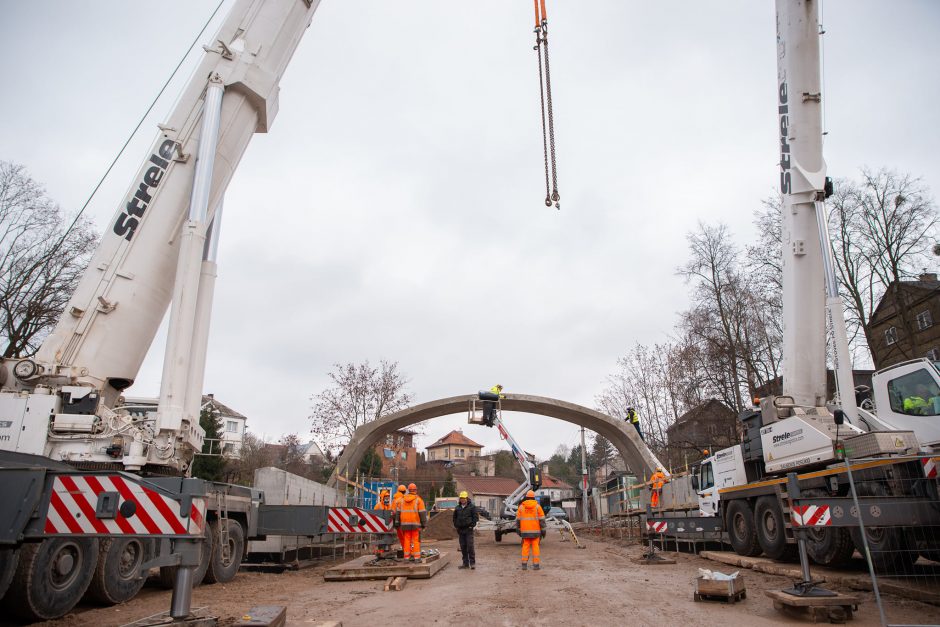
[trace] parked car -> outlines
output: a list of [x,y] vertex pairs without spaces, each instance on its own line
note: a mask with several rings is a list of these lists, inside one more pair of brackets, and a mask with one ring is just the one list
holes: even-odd
[[566,512],[562,508],[558,507],[551,507],[546,513],[547,517],[548,516],[554,517],[560,520],[568,521],[568,516]]

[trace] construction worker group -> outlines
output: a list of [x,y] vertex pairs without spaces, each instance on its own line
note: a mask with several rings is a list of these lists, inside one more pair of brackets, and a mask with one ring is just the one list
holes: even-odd
[[[406,561],[413,562],[421,559],[420,533],[427,527],[428,516],[424,501],[417,493],[417,486],[413,482],[406,487],[400,484],[394,498],[390,498],[389,490],[381,489],[375,510],[393,511],[393,524],[402,548],[402,556]],[[531,558],[534,570],[541,570],[540,541],[546,535],[546,519],[544,510],[536,500],[534,491],[529,490],[518,508],[516,516],[519,534],[522,539],[521,568],[526,571]],[[462,562],[460,569],[475,569],[476,560],[473,534],[479,519],[479,513],[466,491],[459,493],[459,502],[453,513],[453,524],[458,533]]]

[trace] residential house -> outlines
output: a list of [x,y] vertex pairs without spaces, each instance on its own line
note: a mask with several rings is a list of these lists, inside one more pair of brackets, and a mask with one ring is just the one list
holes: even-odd
[[382,467],[381,476],[393,478],[397,480],[399,473],[412,472],[416,469],[417,461],[417,451],[414,445],[414,431],[403,429],[389,433],[381,440],[374,445],[374,451],[382,460]]
[[318,459],[322,460],[326,458],[324,453],[317,443],[311,440],[309,443],[302,445],[301,455],[306,463],[310,463]]
[[575,488],[564,481],[554,477],[543,471],[541,474],[542,483],[540,488],[535,492],[538,497],[547,496],[550,500],[553,506],[561,506],[561,501],[574,499],[576,493]]
[[[203,395],[201,410],[211,410],[220,421],[221,429],[219,441],[212,444],[212,453],[220,452],[227,457],[239,457],[245,433],[247,418],[243,415],[217,400],[213,394]],[[146,397],[125,397],[125,403],[132,415],[146,416],[157,411],[159,399]]]
[[869,319],[869,345],[876,368],[881,369],[905,360],[922,357],[940,362],[940,316],[940,283],[936,273],[923,273],[915,280],[898,281],[890,284]]
[[742,426],[735,411],[715,399],[710,399],[693,408],[682,415],[667,429],[668,447],[668,460],[662,460],[674,468],[680,468],[705,457],[704,450],[715,451],[741,442]]
[[502,477],[483,477],[468,475],[455,475],[456,491],[467,491],[469,496],[477,506],[487,511],[494,518],[498,517],[502,510],[503,500],[514,492],[521,484],[520,480]]
[[480,455],[484,446],[466,437],[459,429],[450,432],[432,444],[426,447],[428,462],[442,461],[453,462],[465,462]]

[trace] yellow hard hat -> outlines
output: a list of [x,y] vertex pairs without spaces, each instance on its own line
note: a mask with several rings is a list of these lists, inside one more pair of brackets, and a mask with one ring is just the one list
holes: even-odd
[[461,491],[459,494],[459,498],[468,498],[468,492],[466,491]]

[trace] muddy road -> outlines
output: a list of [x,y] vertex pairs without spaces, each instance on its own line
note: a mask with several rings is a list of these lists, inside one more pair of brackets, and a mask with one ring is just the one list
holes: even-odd
[[[586,547],[581,551],[552,532],[543,544],[541,572],[519,570],[520,543],[515,536],[509,536],[501,543],[495,543],[491,533],[477,535],[477,568],[473,571],[456,569],[460,561],[456,540],[429,541],[428,546],[451,554],[451,563],[430,580],[410,580],[401,592],[383,592],[383,581],[323,582],[322,573],[330,564],[283,574],[242,573],[227,585],[201,586],[194,591],[193,607],[208,607],[227,624],[240,617],[253,605],[287,605],[289,625],[312,625],[326,620],[341,621],[345,627],[388,625],[515,625],[578,626],[619,625],[662,627],[666,625],[755,625],[810,624],[778,613],[762,591],[790,586],[789,580],[744,569],[748,598],[734,605],[712,602],[694,603],[692,596],[698,567],[730,572],[732,568],[691,555],[679,554],[675,565],[649,566],[634,565],[629,558],[642,554],[641,546],[624,547],[597,540],[582,540]],[[147,586],[130,604],[107,608],[81,605],[65,618],[42,624],[52,627],[100,627],[119,625],[169,609],[170,592]],[[940,608],[887,595],[890,622],[922,624],[940,622]],[[852,625],[878,625],[878,614],[871,592],[852,592],[862,597],[862,604]]]

